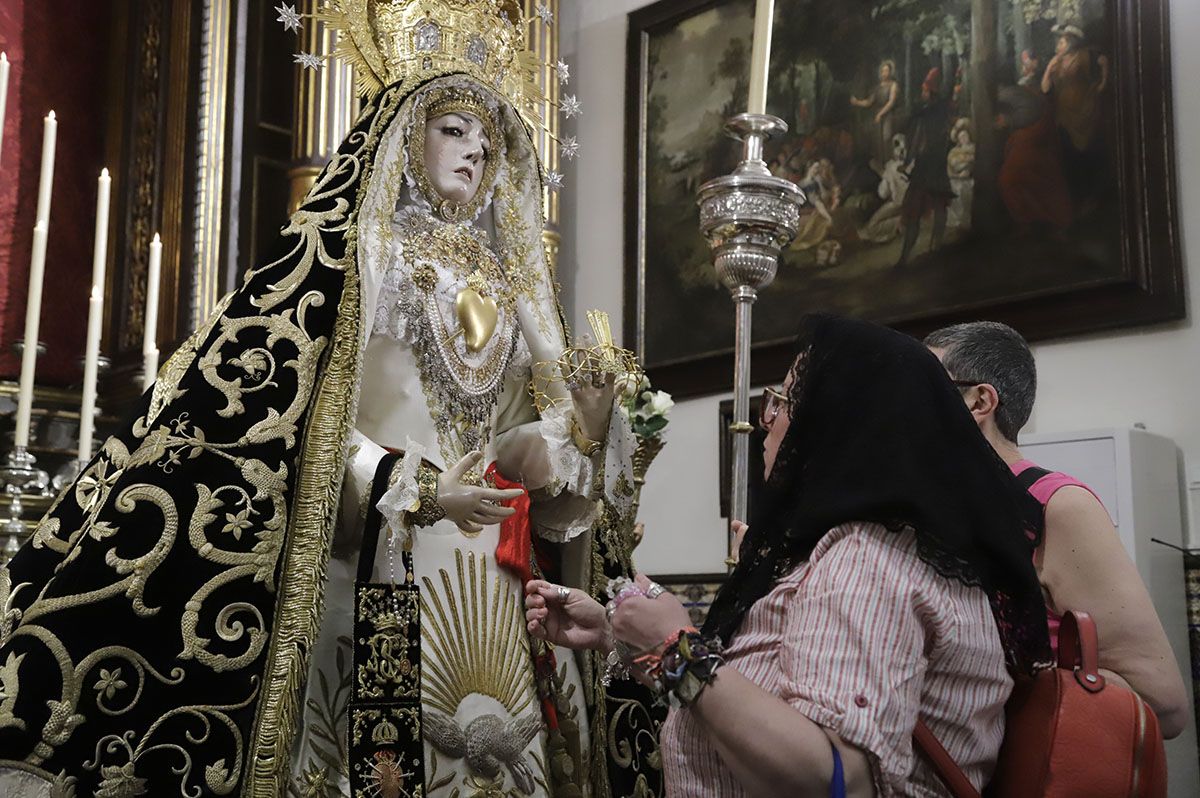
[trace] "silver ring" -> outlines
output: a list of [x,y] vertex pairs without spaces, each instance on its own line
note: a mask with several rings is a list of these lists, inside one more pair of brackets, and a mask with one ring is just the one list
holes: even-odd
[[559,600],[565,603],[570,597],[570,589],[562,586],[558,586],[557,588]]
[[609,601],[606,605],[605,609],[606,615],[606,619],[611,623],[612,620],[617,608],[615,602]]
[[652,582],[647,590],[646,595],[649,599],[655,599],[667,591],[664,587],[655,582]]

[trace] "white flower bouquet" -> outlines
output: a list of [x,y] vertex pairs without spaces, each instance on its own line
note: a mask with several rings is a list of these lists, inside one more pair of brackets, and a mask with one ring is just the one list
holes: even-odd
[[634,433],[641,440],[657,440],[661,437],[669,422],[669,414],[674,402],[670,394],[662,391],[652,391],[649,379],[643,375],[628,375],[619,386],[620,394],[619,409],[629,419]]

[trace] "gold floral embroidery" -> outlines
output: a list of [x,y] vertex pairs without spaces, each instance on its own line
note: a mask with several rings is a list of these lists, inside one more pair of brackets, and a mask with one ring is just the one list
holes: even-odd
[[416,699],[419,694],[420,672],[412,658],[416,652],[409,652],[409,642],[419,624],[418,597],[413,590],[395,590],[379,587],[361,587],[357,592],[356,625],[370,631],[359,639],[359,644],[369,652],[367,662],[358,663],[355,676],[359,695],[371,699]]

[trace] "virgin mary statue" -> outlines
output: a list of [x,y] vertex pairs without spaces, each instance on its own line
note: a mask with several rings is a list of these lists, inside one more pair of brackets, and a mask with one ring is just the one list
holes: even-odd
[[583,796],[589,787],[588,732],[581,681],[573,658],[537,646],[525,634],[521,583],[534,572],[582,583],[596,558],[589,531],[600,506],[629,507],[633,438],[621,414],[613,413],[612,376],[597,368],[567,383],[554,373],[567,345],[541,234],[543,185],[532,137],[535,96],[520,7],[514,0],[345,0],[328,10],[369,98],[358,121],[262,262],[169,361],[127,425],[107,441],[0,575],[0,794],[28,796],[512,796]]

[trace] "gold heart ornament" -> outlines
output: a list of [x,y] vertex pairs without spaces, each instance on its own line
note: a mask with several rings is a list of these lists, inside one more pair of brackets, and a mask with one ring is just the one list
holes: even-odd
[[457,318],[465,336],[465,342],[468,350],[473,353],[481,351],[490,340],[496,328],[498,320],[498,306],[494,299],[482,297],[477,291],[471,288],[465,288],[457,294],[455,306]]

